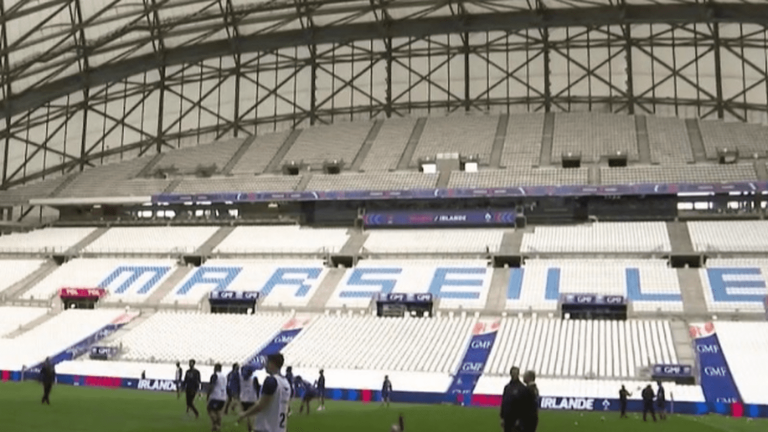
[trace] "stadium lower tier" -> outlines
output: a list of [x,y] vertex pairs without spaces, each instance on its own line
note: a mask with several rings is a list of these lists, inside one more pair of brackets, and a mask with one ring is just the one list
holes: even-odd
[[[50,315],[46,321],[15,336],[0,340],[0,380],[19,379],[23,370],[28,378],[47,355],[53,358],[64,381],[81,385],[124,386],[149,390],[171,390],[175,362],[196,358],[205,377],[214,362],[259,364],[267,353],[282,352],[295,373],[314,381],[320,369],[325,369],[330,397],[344,399],[375,398],[384,375],[389,375],[402,401],[473,403],[479,405],[494,405],[507,379],[508,367],[516,366],[539,373],[539,384],[548,408],[590,409],[615,408],[615,396],[622,383],[637,397],[637,389],[649,380],[640,369],[659,364],[681,363],[678,350],[685,346],[694,346],[692,364],[699,385],[666,384],[671,400],[692,405],[695,412],[716,411],[735,403],[768,405],[768,396],[760,389],[768,374],[763,366],[768,339],[768,322],[719,322],[691,326],[690,333],[672,333],[667,321],[584,321],[549,319],[481,318],[460,315],[437,318],[379,318],[371,316],[298,316],[287,314],[258,314],[250,316],[173,313],[159,313],[143,318],[117,310],[97,310],[72,310]],[[99,361],[87,360],[92,347],[109,346],[117,348],[111,358]],[[35,310],[13,312],[18,321],[26,322]],[[139,380],[143,372],[148,380]]]
[[[42,268],[48,273],[41,281],[15,295],[24,300],[52,299],[63,287],[104,288],[109,295],[100,301],[107,304],[124,304],[199,305],[213,291],[260,291],[260,305],[266,307],[348,309],[368,309],[373,296],[380,293],[431,293],[437,300],[437,310],[483,310],[487,308],[514,311],[556,311],[561,293],[626,296],[634,312],[683,312],[687,306],[706,308],[711,312],[764,313],[766,309],[768,265],[767,259],[709,259],[707,268],[697,270],[669,268],[665,260],[529,260],[520,268],[491,268],[484,260],[364,260],[352,269],[327,268],[321,260],[235,260],[211,259],[200,267],[181,267],[169,260],[125,259],[75,259],[51,271],[38,261],[19,265],[19,260],[7,265],[0,259],[0,268],[12,267],[20,269],[13,277],[21,280]],[[694,293],[687,298],[701,299],[700,303],[684,304],[683,291]],[[0,295],[10,285],[0,285]],[[317,295],[321,300],[312,302]]]

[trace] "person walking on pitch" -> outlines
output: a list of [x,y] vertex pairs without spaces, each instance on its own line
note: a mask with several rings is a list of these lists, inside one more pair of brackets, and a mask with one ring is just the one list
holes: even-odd
[[287,414],[290,401],[290,387],[287,380],[280,373],[284,363],[284,358],[282,354],[272,354],[267,357],[266,369],[269,375],[262,384],[260,396],[256,404],[238,416],[238,422],[255,415],[253,423],[253,432],[284,432],[287,427]]

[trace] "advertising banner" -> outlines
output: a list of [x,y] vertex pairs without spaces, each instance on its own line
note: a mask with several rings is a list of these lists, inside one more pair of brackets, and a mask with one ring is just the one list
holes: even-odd
[[469,405],[478,380],[482,374],[494,343],[500,326],[500,320],[484,320],[477,323],[474,328],[472,337],[459,367],[447,392],[447,402],[462,405]]
[[652,367],[652,376],[654,379],[661,378],[666,378],[670,379],[679,378],[688,378],[693,376],[693,368],[689,365],[679,365],[657,364]]
[[238,302],[251,302],[258,301],[260,293],[256,291],[212,291],[209,295],[209,299],[215,301]]
[[561,297],[561,303],[567,305],[622,305],[626,304],[626,297],[615,295],[605,295],[577,294],[563,294]]
[[712,322],[701,325],[692,325],[690,329],[693,338],[701,374],[701,386],[707,402],[713,412],[724,413],[729,410],[728,406],[732,404],[741,404],[741,398],[735,382],[732,376]]
[[60,298],[67,298],[71,299],[76,298],[100,298],[106,296],[106,290],[102,288],[77,288],[65,287],[60,289]]
[[448,226],[471,225],[507,226],[515,224],[516,214],[514,210],[487,211],[483,210],[458,210],[454,211],[393,211],[381,213],[368,213],[363,218],[364,226]]

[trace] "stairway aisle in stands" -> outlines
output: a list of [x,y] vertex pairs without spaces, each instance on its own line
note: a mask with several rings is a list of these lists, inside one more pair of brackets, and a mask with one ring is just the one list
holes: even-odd
[[[8,299],[12,300],[21,297],[23,294],[31,289],[55,271],[59,266],[55,261],[51,259],[42,264],[41,267],[4,291],[0,295],[0,299]],[[47,299],[40,299],[45,301],[47,304]]]
[[[146,305],[159,305],[162,300],[175,288],[176,288],[183,279],[196,268],[192,266],[180,266],[173,270],[169,277],[147,298]],[[207,296],[205,302],[207,305]]]
[[195,255],[204,256],[210,255],[217,246],[234,231],[235,227],[233,226],[224,226],[219,229],[195,251]]
[[331,297],[344,276],[346,271],[346,268],[333,268],[328,271],[326,275],[320,283],[317,290],[308,303],[307,310],[315,312],[323,312],[328,301]]
[[686,322],[675,319],[676,320],[670,320],[670,325],[671,335],[675,345],[675,350],[677,355],[678,363],[682,365],[696,365],[696,355],[693,348],[693,340],[691,336],[688,324]]
[[645,116],[639,116],[635,116],[635,124],[637,144],[638,151],[639,163],[646,165],[651,165],[651,153],[647,125],[647,120]]
[[52,319],[61,313],[63,309],[58,307],[49,309],[48,313],[30,322],[16,330],[3,336],[4,338],[9,339],[15,338],[22,335],[28,331],[39,326],[48,321]]
[[109,228],[107,227],[101,227],[96,229],[89,234],[84,238],[69,249],[65,253],[74,255],[82,252],[85,248],[105,234]]
[[681,293],[685,315],[691,317],[705,317],[707,314],[707,305],[704,293],[704,284],[702,283],[700,269],[692,268],[681,268],[676,270]]

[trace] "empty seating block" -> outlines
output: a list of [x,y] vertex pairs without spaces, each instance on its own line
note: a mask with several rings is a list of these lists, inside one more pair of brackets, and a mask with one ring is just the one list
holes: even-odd
[[[623,379],[619,380],[602,379],[592,380],[586,380],[582,378],[567,379],[542,377],[538,375],[536,381],[542,397],[565,397],[595,399],[594,406],[596,410],[601,409],[600,404],[603,399],[614,399],[618,390],[623,384],[633,394],[628,399],[637,401],[641,400],[641,389],[648,384],[647,380],[640,379],[632,380]],[[680,385],[673,382],[665,382],[664,386],[669,397],[673,396],[676,402],[689,402],[704,403],[705,399],[701,386],[695,385]],[[501,395],[504,387],[509,381],[509,377],[483,375],[479,379],[474,391],[475,395]]]
[[218,227],[208,226],[204,227],[122,227],[112,228],[85,248],[84,252],[91,253],[191,253],[195,251],[219,229]]
[[664,164],[680,164],[694,161],[694,159],[685,120],[674,118],[666,118],[651,116],[646,116],[646,122],[648,138],[652,162]]
[[584,162],[596,162],[603,156],[615,153],[619,151],[624,152],[631,160],[637,160],[638,152],[634,117],[609,114],[579,113],[558,113],[555,118],[552,151],[552,160],[559,162],[564,152],[580,152]]
[[185,179],[172,191],[175,193],[206,193],[227,192],[231,193],[235,192],[289,192],[294,191],[301,179],[301,176],[274,176],[265,175],[261,176],[233,177],[225,177],[201,179]]
[[763,313],[765,309],[765,303],[768,292],[766,285],[768,281],[768,260],[743,258],[737,259],[726,259],[708,258],[707,267],[699,270],[704,292],[704,297],[710,312],[742,312]]
[[126,315],[124,311],[115,309],[77,310],[66,310],[60,314],[12,339],[0,339],[0,369],[7,370],[20,370],[22,366],[31,367],[40,363],[47,357],[61,352],[97,332],[106,326],[119,320]]
[[337,175],[313,175],[306,188],[309,191],[332,191],[355,190],[397,190],[420,189],[431,189],[435,188],[438,177],[436,174],[427,174],[415,172],[383,173],[372,173],[360,174],[344,173]]
[[176,263],[171,260],[140,260],[118,259],[74,259],[62,265],[32,288],[23,294],[24,299],[48,299],[58,294],[61,289],[66,287],[79,288],[102,288],[107,290],[108,296],[99,301],[106,303],[137,303],[146,301],[149,297],[171,274],[176,267]]
[[507,375],[512,366],[518,366],[522,370],[534,370],[542,376],[598,377],[605,378],[634,377],[638,375],[638,369],[656,364],[678,364],[669,322],[663,321],[605,321],[504,318],[484,371],[490,374]]
[[288,137],[290,132],[280,132],[257,137],[250,146],[244,153],[232,169],[233,174],[261,173],[265,171],[274,156],[285,142]]
[[304,130],[291,147],[283,160],[284,163],[293,161],[311,164],[319,164],[325,161],[334,160],[343,160],[347,165],[351,164],[366,138],[373,124],[369,121],[356,123],[338,124],[330,126],[323,126]]
[[0,282],[0,293],[1,293],[37,270],[45,262],[41,260],[0,260]]
[[46,314],[48,309],[44,308],[32,307],[10,307],[0,306],[0,337],[17,330],[18,328],[30,323]]
[[45,198],[55,191],[55,190],[68,177],[58,177],[60,178],[50,179],[31,184],[24,185],[7,190],[0,191],[0,202],[5,204],[14,203],[23,203],[30,199],[37,198]]
[[466,317],[422,319],[414,318],[381,318],[369,316],[327,316],[319,319],[297,336],[282,352],[294,367],[352,369],[383,371],[410,371],[454,373],[459,365],[463,349],[467,344],[475,319]]
[[687,224],[694,250],[701,252],[711,251],[738,252],[765,252],[768,248],[768,221],[694,221]]
[[560,294],[580,294],[621,295],[629,299],[635,311],[653,311],[682,312],[683,306],[680,287],[675,269],[668,268],[664,260],[609,260],[583,259],[579,260],[528,260],[522,269],[514,269],[510,282],[510,291],[514,293],[519,291],[519,295],[508,295],[507,308],[513,310],[556,311]]
[[384,121],[361,166],[361,170],[366,172],[383,171],[395,170],[404,151],[416,124],[416,119],[392,119]]
[[244,361],[255,354],[275,336],[289,317],[282,314],[233,315],[223,314],[174,313],[161,312],[152,316],[112,344],[116,346],[123,345],[124,359],[133,361],[168,362],[184,361],[190,358],[205,363],[214,362],[231,363]]
[[283,225],[279,226],[242,226],[238,227],[214,249],[214,253],[236,254],[241,253],[305,253],[310,254],[336,252],[340,250],[348,240],[347,230],[342,228],[315,229],[311,228],[303,228],[297,225]]
[[196,170],[199,166],[209,167],[216,164],[216,172],[220,172],[243,143],[244,139],[232,139],[226,141],[171,151],[164,153],[162,157],[156,164],[155,169],[169,168],[173,167],[181,174],[194,174]]
[[760,125],[739,123],[727,123],[719,121],[700,121],[699,126],[707,158],[713,159],[718,158],[718,149],[738,149],[742,157],[750,157],[755,153],[762,157],[766,157],[766,142],[768,142],[768,128]]
[[365,251],[376,254],[381,253],[395,254],[400,253],[444,253],[448,252],[463,253],[483,253],[487,251],[495,252],[499,250],[504,231],[500,229],[453,229],[449,230],[431,229],[410,229],[408,230],[391,230],[371,231],[363,247]]
[[768,378],[768,371],[765,366],[768,362],[768,323],[762,322],[730,322],[716,321],[714,325],[722,349],[730,371],[744,403],[751,404],[768,404],[768,395],[765,391],[765,383]]
[[539,164],[540,159],[543,131],[544,115],[540,114],[521,114],[509,116],[502,154],[500,164],[504,167],[530,167]]
[[575,226],[545,227],[537,227],[533,233],[524,233],[520,251],[529,253],[542,252],[671,252],[671,246],[665,223],[655,222],[641,222],[639,223],[598,223]]
[[488,162],[496,131],[499,120],[499,116],[452,116],[441,118],[431,118],[427,120],[414,154],[413,164],[417,162],[420,157],[433,157],[441,153],[458,153],[462,155],[478,155],[483,162]]
[[61,253],[66,251],[88,236],[96,228],[46,228],[48,229],[37,230],[26,233],[22,233],[0,236],[0,252],[12,253],[15,252],[38,253]]
[[542,169],[518,169],[496,170],[483,170],[475,173],[459,171],[451,172],[448,188],[498,188],[531,186],[588,185],[588,169],[558,169],[544,168]]
[[650,183],[707,183],[747,181],[758,180],[753,166],[749,164],[737,164],[733,165],[675,165],[659,167],[633,167],[611,168],[601,168],[601,183],[608,185]]
[[126,180],[136,177],[151,160],[153,156],[148,156],[125,162],[100,166],[82,172],[57,195],[61,197],[88,197],[135,196],[152,195],[158,189],[161,193],[170,182],[166,180],[144,180],[132,182]]
[[223,260],[213,259],[206,262],[203,266],[196,268],[183,279],[161,302],[168,304],[197,304],[210,292],[214,290],[245,291],[259,291],[263,298],[262,304],[267,306],[306,307],[327,273],[327,269],[321,260]]
[[445,309],[471,309],[482,310],[485,306],[490,285],[493,269],[487,267],[487,262],[480,260],[416,260],[400,261],[378,260],[365,260],[360,262],[356,268],[349,269],[326,305],[331,308],[366,308],[370,306],[372,297],[382,292],[385,287],[392,287],[390,292],[401,293],[431,293],[439,299],[439,307]]

